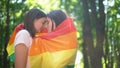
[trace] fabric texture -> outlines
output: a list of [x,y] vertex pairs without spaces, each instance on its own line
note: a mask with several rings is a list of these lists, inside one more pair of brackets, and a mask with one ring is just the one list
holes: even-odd
[[53,31],[51,33],[40,36],[39,35],[33,39],[32,44],[30,48],[29,55],[30,67],[33,68],[65,68],[66,66],[70,66],[69,67],[74,65],[76,55],[77,47],[77,42],[76,29],[71,18],[69,18],[65,20]]

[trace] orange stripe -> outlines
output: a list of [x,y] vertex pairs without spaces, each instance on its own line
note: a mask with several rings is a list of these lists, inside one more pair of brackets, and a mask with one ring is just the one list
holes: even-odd
[[12,45],[14,42],[15,37],[17,32],[14,30],[8,43],[9,45],[8,46]]
[[64,50],[77,48],[77,41],[76,32],[72,32],[67,34],[51,39],[47,40],[46,39],[36,38],[33,40],[29,53],[30,56],[39,54],[44,52],[48,52],[46,51],[50,52],[54,52]]

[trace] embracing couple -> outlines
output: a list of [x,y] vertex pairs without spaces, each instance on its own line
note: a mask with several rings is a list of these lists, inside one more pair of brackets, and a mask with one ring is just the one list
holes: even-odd
[[56,10],[52,11],[48,14],[47,15],[42,11],[39,9],[34,8],[30,10],[26,13],[26,14],[24,18],[24,25],[22,24],[18,25],[15,29],[9,41],[7,49],[9,57],[10,56],[14,56],[15,68],[74,68],[76,55],[77,51],[77,42],[76,29],[71,18],[66,15],[62,10]]

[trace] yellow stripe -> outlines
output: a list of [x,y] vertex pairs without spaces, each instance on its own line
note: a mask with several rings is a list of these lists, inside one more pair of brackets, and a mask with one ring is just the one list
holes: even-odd
[[78,49],[68,49],[70,50],[66,50],[55,52],[49,53],[51,52],[47,52],[34,56],[29,56],[30,63],[30,67],[33,68],[64,68],[64,66],[69,65],[70,65],[74,64],[76,55],[76,50]]
[[8,56],[9,56],[14,53],[14,44],[9,45],[9,43],[7,47]]
[[53,52],[57,51],[70,49],[77,48],[77,41],[76,32],[72,32],[61,36],[58,36],[58,37],[46,40],[39,38],[34,39],[32,42],[32,44],[29,51],[29,55],[33,56],[39,54],[46,52],[46,51]]

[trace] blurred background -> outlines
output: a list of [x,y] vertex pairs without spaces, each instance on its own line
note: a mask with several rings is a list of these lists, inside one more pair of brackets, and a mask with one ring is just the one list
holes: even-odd
[[74,21],[74,23],[77,29],[77,34],[79,45],[75,64],[75,68],[120,68],[120,0],[0,0],[0,68],[13,68],[13,62],[11,62],[7,56],[6,47],[11,34],[16,25],[23,22],[24,16],[26,12],[27,11],[33,8],[39,8],[45,12],[46,13],[48,13],[53,10],[60,9],[67,12],[73,19]]

